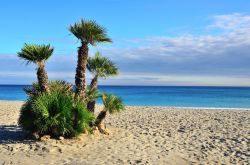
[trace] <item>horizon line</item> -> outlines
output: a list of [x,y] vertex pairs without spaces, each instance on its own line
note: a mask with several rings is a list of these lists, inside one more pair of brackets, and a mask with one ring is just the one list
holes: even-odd
[[[107,85],[100,85],[102,84],[98,85],[99,86],[110,86],[125,87],[229,87],[227,88],[231,87],[235,87],[250,88],[250,84],[249,86],[240,86],[234,85],[236,86],[228,85],[111,85],[113,84]],[[0,84],[0,86],[30,86],[33,84]],[[75,86],[74,83],[73,85]]]

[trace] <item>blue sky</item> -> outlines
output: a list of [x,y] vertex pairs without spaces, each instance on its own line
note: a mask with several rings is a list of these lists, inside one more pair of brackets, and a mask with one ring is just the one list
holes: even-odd
[[[9,0],[0,2],[0,84],[28,84],[36,80],[35,73],[35,66],[26,66],[16,57],[16,53],[20,50],[24,43],[51,43],[55,48],[54,56],[48,61],[47,68],[50,79],[63,79],[74,83],[74,74],[76,62],[76,49],[80,43],[67,30],[69,25],[83,18],[96,20],[100,24],[107,28],[109,35],[115,43],[98,45],[89,51],[92,56],[96,50],[115,61],[120,69],[120,76],[101,81],[101,84],[124,85],[208,85],[250,86],[250,79],[250,0],[202,0],[191,0],[187,1],[179,0],[172,1],[162,0],[94,0],[90,1],[78,0],[66,1],[60,0],[27,1]],[[89,81],[93,75],[87,74]]]

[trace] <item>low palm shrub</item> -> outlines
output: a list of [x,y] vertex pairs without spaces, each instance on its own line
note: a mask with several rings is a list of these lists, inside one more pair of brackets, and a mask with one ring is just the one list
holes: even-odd
[[95,122],[94,123],[97,127],[101,133],[108,134],[108,132],[101,127],[101,125],[106,116],[108,112],[111,114],[116,113],[114,112],[119,112],[125,109],[124,103],[123,102],[121,98],[113,94],[110,94],[104,93],[102,97],[103,105],[104,105],[104,109],[100,112],[96,118]]
[[35,83],[30,89],[29,92],[29,98],[27,102],[23,106],[21,109],[21,112],[19,120],[19,124],[26,130],[32,133],[37,133],[40,135],[50,135],[53,137],[57,137],[62,136],[67,137],[76,136],[81,133],[86,132],[91,132],[89,125],[94,119],[94,115],[87,111],[86,104],[80,101],[75,101],[73,94],[70,90],[65,90],[69,87],[67,83],[60,82],[51,82],[50,93],[40,93],[39,90],[35,90],[37,86]]

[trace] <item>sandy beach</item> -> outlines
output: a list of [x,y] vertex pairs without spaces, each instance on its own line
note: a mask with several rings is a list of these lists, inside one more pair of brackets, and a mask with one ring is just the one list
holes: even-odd
[[45,139],[42,141],[34,141],[26,138],[25,134],[17,125],[17,121],[19,114],[19,110],[23,102],[13,101],[0,101],[0,164],[70,164],[75,165],[82,164],[86,165],[99,164],[179,164],[250,164],[250,110],[218,110],[194,109],[158,107],[144,107],[128,106],[124,112],[108,116],[105,122],[111,135],[104,135],[97,133],[90,135],[83,135],[76,139],[58,140]]

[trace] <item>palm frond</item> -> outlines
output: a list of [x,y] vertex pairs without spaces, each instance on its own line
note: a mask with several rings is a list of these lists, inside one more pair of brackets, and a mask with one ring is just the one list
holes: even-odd
[[87,65],[87,69],[92,73],[101,77],[105,78],[109,76],[113,76],[118,74],[118,69],[114,63],[109,59],[108,58],[101,55],[100,52],[96,52],[95,56],[91,58],[92,57],[89,57]]
[[110,113],[119,112],[125,109],[122,99],[120,97],[113,95],[115,94],[110,94],[104,93],[102,99],[104,106],[105,110],[106,110]]
[[73,93],[73,86],[72,84],[67,82],[63,80],[52,80],[54,81],[50,81],[49,84],[51,91],[56,91],[70,95],[74,94]]
[[[52,80],[54,81],[49,81],[49,85],[48,83],[51,92],[59,92],[63,93],[67,95],[73,95],[73,85],[65,81],[61,80]],[[39,82],[35,82],[29,87],[24,88],[24,90],[29,99],[33,99],[38,96],[42,94],[42,91],[38,83]]]
[[24,88],[24,91],[29,98],[33,98],[41,94],[42,92],[38,83],[36,82],[34,82],[33,84],[32,82],[32,86]]
[[45,61],[53,54],[54,48],[51,47],[50,44],[46,45],[29,44],[25,43],[23,48],[22,48],[20,52],[17,53],[17,56],[21,59],[22,59],[27,63],[25,64],[33,63],[37,63],[43,61]]
[[83,43],[94,45],[97,43],[102,42],[112,42],[110,38],[107,35],[106,29],[95,22],[96,21],[91,20],[87,20],[81,19],[80,22],[78,22],[72,25],[70,25],[69,30],[73,35]]
[[83,102],[79,101],[78,100],[75,104],[75,105],[73,110],[75,115],[77,116],[74,116],[78,119],[74,126],[74,129],[76,133],[74,136],[77,136],[78,134],[83,132],[83,131],[87,132],[92,133],[92,129],[90,127],[90,123],[92,123],[95,119],[94,115],[87,110],[86,106]]
[[91,101],[95,100],[103,95],[97,90],[98,89],[92,88],[88,86],[86,92],[86,98],[85,102],[87,102],[87,103]]

